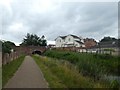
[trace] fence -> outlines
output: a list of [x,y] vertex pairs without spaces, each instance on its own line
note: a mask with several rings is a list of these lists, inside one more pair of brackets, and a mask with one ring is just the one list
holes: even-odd
[[2,63],[3,65],[7,64],[21,56],[21,55],[25,53],[23,52],[11,52],[9,55],[8,53],[2,54]]
[[2,65],[2,52],[0,50],[0,69]]
[[105,51],[103,47],[103,49],[97,48],[87,49],[83,47],[60,47],[56,48],[52,48],[52,49],[66,51],[70,51],[84,53],[92,53],[105,54],[118,55],[120,54],[120,50],[117,46],[117,48],[112,48],[115,50],[113,51]]

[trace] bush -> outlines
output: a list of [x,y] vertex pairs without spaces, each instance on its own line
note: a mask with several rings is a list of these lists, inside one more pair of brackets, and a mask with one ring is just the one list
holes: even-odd
[[109,54],[97,54],[96,56],[97,58],[109,60],[111,58],[113,58],[113,56]]
[[118,73],[118,66],[120,66],[120,61],[119,61],[117,56],[112,56],[108,54],[94,54],[84,53],[80,53],[65,51],[52,50],[48,50],[45,54],[44,52],[44,55],[54,58],[67,60],[68,61],[72,63],[73,64],[77,65],[78,68],[79,66],[79,71],[83,73],[84,75],[88,75],[93,77],[96,78],[94,77],[99,77],[103,75],[108,74],[106,75],[111,74],[118,75],[119,71]]
[[119,88],[119,84],[117,80],[112,80],[114,81],[111,81],[110,87],[113,88]]

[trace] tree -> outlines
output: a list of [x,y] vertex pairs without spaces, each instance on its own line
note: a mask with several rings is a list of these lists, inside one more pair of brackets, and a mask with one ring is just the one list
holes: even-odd
[[11,53],[11,49],[12,49],[16,46],[13,42],[9,41],[6,41],[2,42],[1,40],[2,44],[2,50],[3,54],[6,53]]
[[47,46],[47,40],[46,42],[44,34],[41,38],[41,43],[42,41],[41,46]]
[[101,42],[112,41],[116,41],[117,39],[109,36],[108,37],[104,37],[104,38],[99,41]]
[[27,33],[27,37],[26,35],[24,39],[23,37],[23,41],[21,45],[26,46],[31,46],[29,45],[38,46],[46,46],[47,45],[44,34],[41,38],[39,37],[35,34],[31,34]]
[[120,39],[118,39],[118,47],[120,47]]
[[0,39],[0,52],[2,52],[2,41]]

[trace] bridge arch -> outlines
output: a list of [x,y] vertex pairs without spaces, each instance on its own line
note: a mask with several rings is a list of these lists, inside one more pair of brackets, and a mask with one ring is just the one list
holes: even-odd
[[41,55],[42,53],[42,51],[40,50],[36,50],[32,51],[32,54],[36,54]]

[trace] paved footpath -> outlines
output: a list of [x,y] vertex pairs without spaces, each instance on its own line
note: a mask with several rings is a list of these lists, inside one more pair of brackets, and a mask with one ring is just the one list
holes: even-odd
[[31,56],[26,56],[25,59],[22,64],[19,68],[17,72],[15,74],[8,82],[5,86],[4,88],[48,88],[48,85],[45,79],[44,78],[44,77],[40,69],[35,62]]

